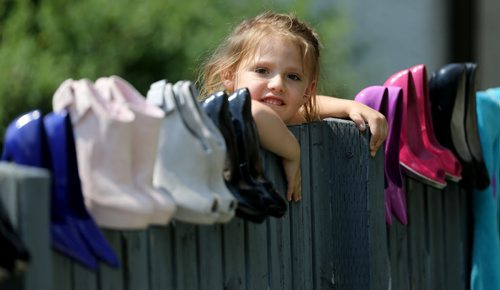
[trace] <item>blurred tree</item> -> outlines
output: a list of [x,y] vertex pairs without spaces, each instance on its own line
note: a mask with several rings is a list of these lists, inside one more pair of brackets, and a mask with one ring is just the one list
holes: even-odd
[[[51,97],[61,82],[69,78],[77,79],[86,78],[93,80],[99,77],[115,74],[123,77],[144,94],[152,82],[164,78],[174,81],[181,79],[194,79],[197,66],[225,36],[233,26],[244,18],[255,15],[264,10],[290,11],[307,20],[313,19],[321,35],[330,43],[343,34],[336,13],[322,13],[319,17],[312,15],[309,2],[305,0],[290,1],[276,0],[270,4],[264,0],[255,1],[191,0],[187,1],[157,0],[138,1],[132,0],[111,1],[103,0],[49,0],[45,1],[29,0],[2,0],[0,4],[0,133],[2,137],[7,124],[17,115],[38,108],[46,112],[51,111]],[[330,54],[325,49],[322,60],[328,59],[329,73],[334,68],[343,67],[333,65],[340,54]],[[335,83],[324,79],[328,89]]]

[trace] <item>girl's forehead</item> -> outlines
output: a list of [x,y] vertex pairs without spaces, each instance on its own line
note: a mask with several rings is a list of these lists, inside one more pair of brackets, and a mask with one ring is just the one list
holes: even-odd
[[292,39],[287,38],[284,36],[267,36],[262,39],[255,45],[254,50],[255,48],[255,53],[253,54],[261,53],[259,54],[271,53],[280,48],[284,46],[292,48],[293,47],[299,50],[300,50],[300,47],[297,41],[293,41]]
[[257,61],[262,58],[269,57],[273,57],[282,54],[287,51],[290,56],[290,51],[295,52],[291,54],[296,56],[301,59],[302,59],[301,47],[297,42],[284,37],[268,37],[262,39],[251,48],[248,52],[243,58],[243,62],[252,62]]

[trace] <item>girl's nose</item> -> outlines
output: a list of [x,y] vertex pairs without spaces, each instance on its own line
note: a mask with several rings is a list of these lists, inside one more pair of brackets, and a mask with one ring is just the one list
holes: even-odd
[[284,89],[283,83],[283,79],[281,75],[280,74],[276,74],[270,79],[269,80],[268,84],[268,88],[273,91],[283,91]]

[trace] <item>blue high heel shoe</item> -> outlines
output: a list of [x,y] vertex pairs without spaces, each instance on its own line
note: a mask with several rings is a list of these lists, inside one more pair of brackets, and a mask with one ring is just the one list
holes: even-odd
[[472,154],[467,143],[467,134],[465,129],[467,101],[466,97],[466,69],[464,63],[450,63],[433,72],[429,80],[429,94],[431,109],[432,122],[437,140],[446,148],[451,149],[462,165],[462,179],[459,184],[466,188],[474,188],[477,177],[477,171],[474,164]]
[[471,154],[475,173],[476,173],[475,183],[474,185],[476,189],[484,189],[488,187],[490,183],[479,139],[477,120],[476,104],[476,73],[477,65],[474,63],[465,63],[466,73],[465,100],[465,118],[464,122],[467,144]]
[[103,236],[100,230],[94,220],[88,212],[85,206],[78,170],[76,150],[70,117],[66,110],[56,113],[51,113],[44,117],[44,123],[50,151],[58,155],[52,154],[52,167],[54,186],[53,196],[59,201],[55,210],[59,210],[66,209],[65,215],[68,222],[76,230],[86,246],[96,258],[105,262],[113,267],[118,267],[119,263],[118,259],[113,250]]
[[[4,148],[2,154],[2,160],[12,162],[23,165],[38,167],[51,170],[52,166],[44,127],[42,114],[39,109],[22,115],[11,122],[6,131]],[[66,204],[65,196],[55,194],[57,186],[55,180],[52,184],[53,189],[51,199],[51,230],[52,246],[58,251],[92,270],[97,270],[98,265],[96,260],[80,238],[76,228],[73,227],[68,220],[68,214]],[[58,158],[65,158],[62,153]]]

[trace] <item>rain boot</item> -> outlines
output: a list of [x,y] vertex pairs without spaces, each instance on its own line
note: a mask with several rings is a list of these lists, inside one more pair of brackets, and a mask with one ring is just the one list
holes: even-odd
[[77,81],[69,80],[63,83],[54,94],[53,101],[53,106],[55,113],[67,108],[71,117],[76,143],[78,166],[86,205],[99,226],[105,228],[126,230],[145,229],[149,224],[153,211],[153,206],[150,198],[139,192],[133,184],[131,154],[132,123],[135,117],[133,113],[122,104],[107,102],[94,87],[93,83],[85,79]]
[[107,101],[120,103],[128,107],[134,113],[135,118],[132,124],[132,149],[131,153],[132,159],[132,173],[134,184],[138,191],[148,196],[153,203],[154,209],[150,223],[154,225],[166,225],[171,219],[176,209],[176,205],[170,194],[166,191],[154,188],[152,184],[154,164],[158,147],[158,142],[162,123],[164,116],[164,112],[156,106],[147,103],[144,97],[130,84],[118,76],[111,76],[111,77],[98,79],[95,83],[96,88]]

